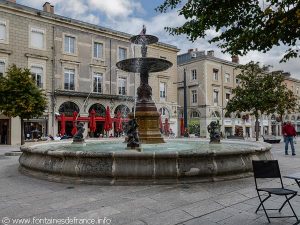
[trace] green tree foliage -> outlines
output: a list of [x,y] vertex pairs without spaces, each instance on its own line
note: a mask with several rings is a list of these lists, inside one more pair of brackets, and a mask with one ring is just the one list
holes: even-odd
[[296,48],[296,43],[300,38],[300,0],[281,1],[275,0],[220,0],[216,1],[206,0],[165,0],[156,10],[163,12],[170,10],[178,10],[179,15],[183,15],[186,21],[182,26],[176,27],[167,27],[165,28],[170,34],[175,35],[186,34],[191,41],[195,41],[198,38],[205,38],[207,30],[214,30],[218,33],[210,41],[210,43],[215,42],[223,49],[223,52],[227,52],[233,55],[243,55],[252,50],[256,50],[264,52],[268,51],[274,46],[278,46],[283,43],[287,48],[286,53],[281,61],[285,61],[291,58],[299,56],[299,48]]
[[296,105],[297,99],[291,91],[287,89],[286,85],[283,83],[284,77],[281,72],[271,73],[267,73],[261,68],[260,68],[258,63],[251,62],[247,64],[239,66],[238,68],[241,72],[237,77],[240,81],[240,85],[236,87],[233,91],[234,96],[228,103],[226,107],[227,112],[229,113],[237,111],[244,112],[250,112],[250,114],[255,116],[256,122],[256,140],[258,140],[258,120],[259,116],[265,113],[268,114],[276,112],[281,113],[280,110],[285,109],[290,111],[295,109]]
[[15,117],[19,116],[21,119],[21,124],[22,128],[21,130],[22,144],[24,143],[23,126],[23,120],[35,117],[41,116],[45,110],[47,106],[47,102],[46,97],[43,90],[37,87],[34,81],[31,77],[31,73],[29,69],[25,69],[19,68],[15,65],[12,65],[8,70],[7,75],[0,78],[0,112],[9,117]]

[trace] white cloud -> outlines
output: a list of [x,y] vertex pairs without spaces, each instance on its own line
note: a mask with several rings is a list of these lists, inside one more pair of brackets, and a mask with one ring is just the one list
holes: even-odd
[[143,8],[140,2],[139,1],[129,0],[111,0],[107,1],[101,0],[88,0],[88,6],[105,14],[107,18],[118,18],[122,17],[123,18],[127,17],[131,15],[135,12],[143,12]]

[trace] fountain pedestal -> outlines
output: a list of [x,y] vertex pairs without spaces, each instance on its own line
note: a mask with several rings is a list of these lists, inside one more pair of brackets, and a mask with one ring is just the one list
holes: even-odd
[[[146,103],[137,103],[136,107],[135,118],[136,118],[139,125],[139,136],[142,143],[144,144],[165,143],[160,132],[159,123],[159,114],[154,103],[150,103],[148,102]],[[133,119],[133,114],[130,114],[129,117]]]

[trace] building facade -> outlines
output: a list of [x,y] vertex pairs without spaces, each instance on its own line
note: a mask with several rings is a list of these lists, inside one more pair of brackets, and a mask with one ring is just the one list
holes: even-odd
[[[96,116],[103,117],[105,113],[105,109],[109,107],[112,118],[119,112],[125,119],[134,109],[134,102],[137,88],[139,84],[139,75],[122,71],[116,68],[116,63],[123,59],[140,56],[140,47],[133,45],[128,41],[131,35],[95,25],[57,15],[54,12],[54,7],[49,3],[45,3],[42,11],[18,4],[14,0],[10,1],[0,1],[0,75],[4,76],[9,65],[15,64],[19,67],[30,69],[37,85],[46,91],[48,102],[48,107],[43,116],[39,118],[32,118],[26,121],[24,125],[26,139],[35,139],[42,136],[59,134],[61,127],[60,117],[63,113],[66,117],[66,134],[70,136],[73,125],[72,118],[75,111],[80,114],[78,118],[87,118],[93,108],[96,112]],[[175,46],[159,43],[148,47],[148,56],[167,59],[173,63],[173,67],[164,72],[151,74],[149,82],[153,90],[153,98],[159,111],[161,111],[163,116],[169,119],[172,128],[177,131],[177,90],[175,82],[177,81],[177,54],[178,50]],[[8,118],[0,113],[0,126],[1,144],[20,144],[20,118]],[[97,137],[103,134],[104,121],[98,120],[96,126],[96,130],[92,137]],[[87,121],[85,125],[87,136],[89,131]],[[114,128],[109,132],[114,134]]]
[[[213,51],[201,51],[191,49],[186,53],[178,55],[178,81],[183,81],[185,73],[186,75],[187,113],[189,132],[201,137],[210,137],[207,128],[211,121],[219,121],[222,133],[225,137],[236,135],[247,137],[255,137],[255,119],[246,112],[242,112],[229,115],[225,110],[227,103],[232,96],[232,91],[239,83],[237,77],[239,70],[235,67],[239,65],[239,60],[237,56],[232,57],[232,61],[228,61],[215,57]],[[281,121],[279,121],[279,117],[276,113],[271,115],[262,115],[259,120],[260,124],[259,130],[260,134],[277,135],[281,135]],[[292,90],[296,95],[300,97],[299,93],[300,81],[285,74],[285,82],[288,88]],[[180,106],[179,117],[183,117],[184,95],[184,87],[183,83],[178,83],[178,102]],[[300,114],[298,112],[284,116],[284,121],[289,120],[295,125],[297,132],[300,132]]]

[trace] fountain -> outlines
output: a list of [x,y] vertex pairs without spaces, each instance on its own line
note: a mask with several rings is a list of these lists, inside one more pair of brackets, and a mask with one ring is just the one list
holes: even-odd
[[[131,43],[141,45],[141,53],[142,57],[138,58],[134,58],[126,59],[121,61],[116,64],[118,68],[128,72],[140,73],[140,85],[137,90],[137,98],[135,114],[135,118],[139,126],[139,134],[141,142],[145,144],[164,143],[164,141],[161,135],[159,127],[159,114],[155,105],[152,99],[152,89],[148,83],[149,73],[152,72],[160,72],[166,70],[172,66],[172,63],[164,59],[147,57],[147,45],[152,44],[158,42],[158,38],[154,36],[146,34],[146,29],[144,25],[140,34],[130,38]],[[133,113],[128,117],[133,118]]]
[[[156,43],[158,38],[147,34],[144,26],[142,33],[129,39],[132,43],[141,44],[142,57],[123,60],[117,63],[117,67],[123,70],[140,74],[141,82],[137,91],[138,95],[135,114],[131,115],[130,128],[127,139],[127,148],[122,140],[118,139],[87,140],[85,144],[72,144],[72,142],[57,142],[21,147],[22,153],[19,160],[20,164],[19,171],[24,174],[52,181],[98,184],[116,184],[179,183],[209,181],[240,178],[251,175],[252,167],[251,160],[256,159],[272,159],[271,146],[266,143],[239,141],[220,141],[219,125],[212,122],[208,128],[211,135],[211,141],[195,139],[173,139],[165,142],[159,131],[159,115],[152,99],[152,90],[148,83],[149,73],[166,70],[171,67],[172,63],[166,60],[146,57],[148,44]],[[82,130],[74,138],[73,143],[83,143]],[[128,151],[124,149],[132,149],[138,151]],[[141,152],[141,143],[143,144]]]

